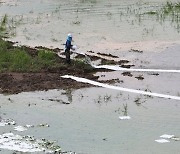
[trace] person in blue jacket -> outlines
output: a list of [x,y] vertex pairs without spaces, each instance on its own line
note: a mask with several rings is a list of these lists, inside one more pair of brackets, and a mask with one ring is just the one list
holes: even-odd
[[72,36],[73,35],[69,34],[68,35],[65,46],[65,52],[66,58],[66,62],[70,64],[71,63],[70,56],[70,48],[71,50],[73,45],[71,44],[72,40]]

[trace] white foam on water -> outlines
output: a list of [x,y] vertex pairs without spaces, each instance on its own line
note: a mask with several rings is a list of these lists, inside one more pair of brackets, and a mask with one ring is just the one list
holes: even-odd
[[163,134],[165,135],[161,135],[160,137],[165,139],[169,139],[175,136],[173,135]]
[[26,131],[28,129],[22,126],[17,126],[13,128],[15,129],[14,130],[21,132]]
[[22,137],[19,135],[15,135],[12,133],[7,133],[0,135],[0,147],[1,149],[5,149],[17,151],[22,152],[39,152],[44,150],[44,149],[39,147],[38,143],[33,143],[32,145],[32,143],[27,141],[23,141],[23,137]]
[[132,118],[129,116],[119,116],[119,119],[122,120],[128,120]]
[[167,95],[163,94],[148,92],[140,90],[131,89],[120,87],[110,85],[106,84],[105,84],[98,82],[83,78],[73,76],[69,75],[60,76],[63,78],[67,78],[75,80],[78,82],[87,83],[97,86],[111,89],[122,91],[134,93],[145,95],[157,97],[165,98],[169,99],[180,100],[180,97],[176,96]]
[[31,125],[28,124],[24,126],[27,128],[31,128],[35,126]]
[[34,137],[27,135],[25,136],[15,135],[12,133],[5,133],[1,135],[0,136],[0,149],[13,150],[13,151],[24,152],[30,153],[34,152],[35,153],[44,151],[42,152],[47,153],[57,153],[61,152],[61,150],[60,146],[53,144],[55,143],[54,141],[50,141],[45,139],[35,139]]
[[2,127],[6,125],[5,123],[0,122],[0,127]]
[[2,127],[8,125],[15,125],[17,123],[12,119],[1,119],[0,122],[0,127]]
[[159,139],[154,141],[157,141],[155,142],[162,143],[167,143],[171,141],[164,139]]

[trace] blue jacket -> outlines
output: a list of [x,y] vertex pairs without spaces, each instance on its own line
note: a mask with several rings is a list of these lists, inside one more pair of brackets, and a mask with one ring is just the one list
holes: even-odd
[[68,37],[65,45],[65,49],[66,49],[70,50],[72,46],[71,42],[72,40],[72,38],[70,37]]

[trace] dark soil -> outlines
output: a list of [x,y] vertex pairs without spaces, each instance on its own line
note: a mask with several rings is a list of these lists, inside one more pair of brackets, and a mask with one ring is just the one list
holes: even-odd
[[113,58],[120,58],[117,56],[115,56],[111,54],[99,53],[99,52],[96,54],[100,55]]
[[129,72],[123,72],[122,74],[123,76],[127,76],[132,77],[133,75]]
[[[93,76],[94,73],[98,71],[106,71],[103,69],[98,69],[90,68],[86,65],[87,66],[76,63],[73,59],[71,64],[66,64],[65,59],[61,58],[57,56],[58,63],[62,64],[61,67],[55,67],[50,69],[46,68],[40,71],[36,72],[29,72],[27,71],[26,73],[20,72],[6,72],[0,73],[0,93],[9,94],[13,94],[22,92],[35,91],[54,89],[77,89],[92,86],[84,83],[80,83],[69,79],[65,79],[60,76],[67,75],[72,75],[80,77],[82,77],[93,80],[98,80],[98,76]],[[62,49],[55,48],[57,49],[51,49],[45,48],[40,46],[40,47],[33,48],[25,46],[20,47],[22,48],[27,52],[33,57],[37,56],[37,53],[39,49],[43,49],[50,50],[57,53],[58,52],[62,50]],[[124,60],[117,62],[105,60],[104,59],[105,63],[121,64],[121,66],[128,67],[132,67],[128,65],[122,65],[124,64],[129,62],[130,61]],[[99,58],[92,55],[89,57],[94,60],[94,59]],[[9,42],[9,47],[12,48],[13,42]],[[126,72],[122,75],[126,75],[130,76],[131,74]],[[77,58],[82,58],[80,54]],[[105,83],[109,82],[113,82],[111,81],[104,81]]]
[[144,77],[142,75],[138,75],[140,76],[134,77],[139,80],[144,80]]
[[[71,64],[67,64],[65,60],[65,59],[62,58],[57,56],[56,59],[59,65],[61,66],[50,68],[45,68],[37,72],[14,72],[6,72],[0,73],[0,93],[12,94],[16,93],[32,91],[46,90],[53,89],[61,89],[76,88],[76,89],[89,86],[88,84],[80,83],[69,79],[65,79],[60,76],[65,75],[74,75],[80,77],[89,78],[87,79],[97,80],[98,77],[93,76],[93,73],[97,72],[97,70],[90,67],[86,64],[82,64],[77,62],[73,60],[72,59]],[[21,48],[33,57],[37,56],[39,48],[40,49],[52,50],[54,52],[58,52],[62,50],[60,49],[51,49],[40,47],[33,48],[25,46],[23,46],[19,48]],[[8,48],[13,48],[13,42],[8,42]]]
[[[10,94],[22,92],[32,91],[41,90],[56,89],[61,88],[59,89],[77,88],[77,89],[80,88],[90,86],[87,84],[83,84],[72,80],[61,78],[61,75],[64,75],[64,73],[55,73],[43,72],[41,73],[1,73],[0,76],[0,92],[2,93],[6,93]],[[84,77],[91,79],[95,78],[93,76],[89,74],[85,74]]]

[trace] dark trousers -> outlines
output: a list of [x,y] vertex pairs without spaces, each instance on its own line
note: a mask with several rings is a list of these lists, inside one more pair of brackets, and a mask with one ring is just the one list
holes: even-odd
[[71,50],[67,49],[65,51],[66,58],[66,62],[70,64],[71,60],[70,62],[70,51]]

